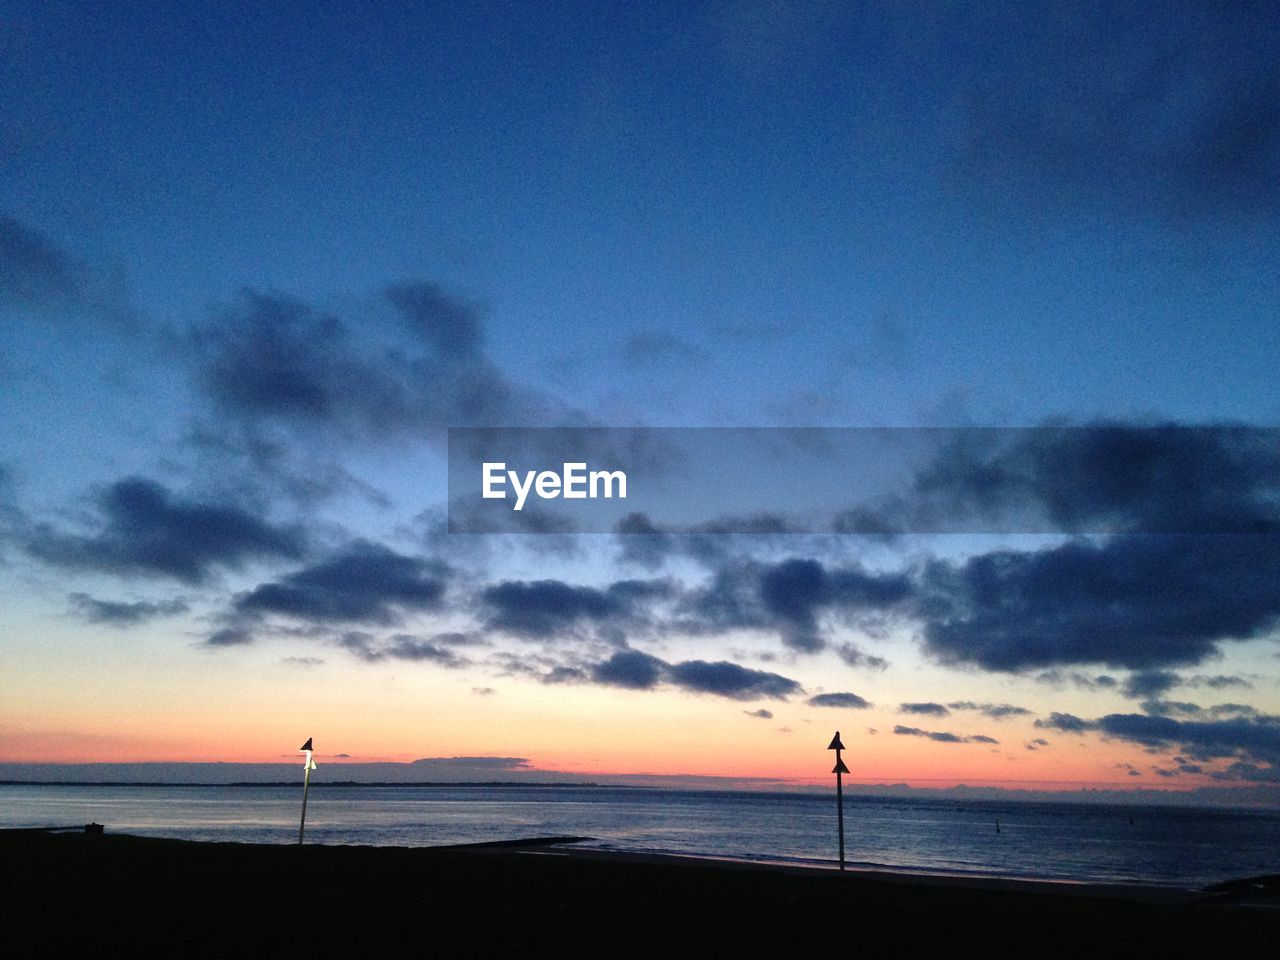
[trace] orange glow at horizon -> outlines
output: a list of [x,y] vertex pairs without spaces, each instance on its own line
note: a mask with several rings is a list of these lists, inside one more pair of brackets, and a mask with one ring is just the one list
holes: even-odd
[[[531,770],[587,779],[615,776],[697,777],[781,781],[798,785],[829,785],[833,755],[825,749],[835,728],[843,732],[851,783],[904,783],[921,786],[984,785],[1060,790],[1096,785],[1112,788],[1183,789],[1214,783],[1206,776],[1159,777],[1153,769],[1168,759],[1144,753],[1138,745],[1034,727],[1033,717],[1060,708],[1095,717],[1123,704],[1071,700],[1030,685],[992,694],[1037,708],[1032,715],[996,721],[960,711],[940,720],[902,715],[900,700],[956,700],[965,688],[955,679],[887,676],[848,683],[880,705],[864,710],[818,708],[801,701],[742,702],[665,690],[637,691],[586,685],[554,686],[519,677],[390,669],[336,661],[303,668],[282,664],[283,649],[247,649],[234,658],[191,652],[158,639],[124,682],[102,683],[115,667],[118,650],[101,643],[74,653],[32,641],[27,651],[10,652],[10,667],[0,678],[0,763],[296,763],[296,745],[314,736],[322,772],[337,763],[408,762],[421,758],[478,757],[526,758]],[[1000,741],[945,742],[891,732],[898,724]],[[813,676],[801,678],[810,690],[832,677],[816,660]],[[770,716],[755,716],[762,705]]]
[[[1180,789],[1211,782],[1207,777],[1183,777],[1176,783],[1149,776],[1127,778],[1112,755],[1129,754],[1120,745],[1078,743],[1065,759],[1028,767],[1011,763],[1007,751],[966,744],[937,744],[883,734],[858,738],[845,733],[845,758],[852,771],[845,786],[899,784],[922,787],[997,786],[1043,790],[1071,790],[1083,787]],[[560,773],[570,777],[701,777],[740,781],[777,781],[794,786],[825,786],[831,783],[832,756],[815,740],[811,745],[789,735],[790,750],[757,750],[749,743],[732,755],[688,747],[685,751],[625,751],[609,757],[592,750],[477,752],[449,750],[428,753],[396,751],[339,756],[319,749],[316,760],[325,768],[368,763],[408,763],[424,757],[487,756],[528,758],[527,771]],[[241,741],[197,736],[110,736],[58,731],[7,731],[0,733],[0,763],[44,764],[121,763],[241,763],[290,764],[301,761],[295,750],[271,751],[258,737]],[[520,779],[520,771],[513,769],[511,779]]]

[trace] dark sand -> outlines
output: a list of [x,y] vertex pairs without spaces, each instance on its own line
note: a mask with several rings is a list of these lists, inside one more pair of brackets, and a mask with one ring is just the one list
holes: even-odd
[[246,956],[344,953],[349,956],[695,956],[792,957],[830,951],[829,956],[888,957],[978,954],[986,957],[1089,958],[1123,952],[1135,957],[1273,957],[1280,942],[1280,908],[1240,905],[1240,893],[1205,894],[1137,888],[955,880],[751,865],[684,858],[622,855],[538,844],[426,849],[220,844],[32,831],[0,831],[0,953],[3,957],[101,955],[114,945],[130,956]]

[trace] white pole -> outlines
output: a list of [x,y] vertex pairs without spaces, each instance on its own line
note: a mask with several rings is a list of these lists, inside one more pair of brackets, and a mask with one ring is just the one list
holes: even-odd
[[310,773],[315,767],[313,760],[313,737],[309,739],[298,749],[305,754],[304,769],[304,789],[298,840],[299,846],[303,843],[305,827],[305,820],[309,786]]

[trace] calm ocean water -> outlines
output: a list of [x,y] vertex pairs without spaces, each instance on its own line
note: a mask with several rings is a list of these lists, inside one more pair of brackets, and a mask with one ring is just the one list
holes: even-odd
[[[845,798],[847,858],[852,865],[949,874],[1155,884],[1197,887],[1232,878],[1280,872],[1280,813],[1268,811],[1115,806],[1089,804],[865,798],[850,796]],[[835,855],[835,799],[822,795],[703,792],[601,787],[467,787],[445,786],[344,787],[318,785],[311,788],[306,837],[312,843],[422,846],[554,835],[587,836],[599,848],[830,865]],[[0,826],[79,825],[96,820],[113,832],[202,840],[284,843],[295,842],[301,790],[291,787],[172,787],[0,785]]]

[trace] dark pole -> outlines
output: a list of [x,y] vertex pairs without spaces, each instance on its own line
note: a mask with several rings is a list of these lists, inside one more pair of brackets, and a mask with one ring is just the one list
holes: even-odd
[[845,845],[842,788],[842,775],[837,768],[836,777],[837,808],[838,818],[839,848],[839,856],[840,870],[845,870]]
[[836,762],[833,772],[836,776],[837,811],[839,847],[839,867],[841,871],[845,870],[845,845],[842,782],[842,774],[850,772],[842,759],[841,752],[844,748],[838,730],[828,748],[836,751]]

